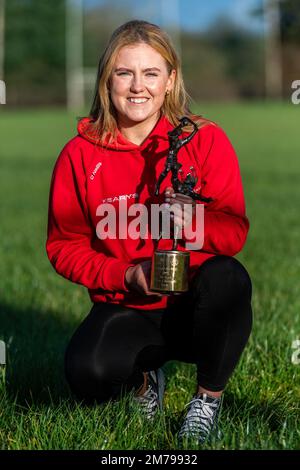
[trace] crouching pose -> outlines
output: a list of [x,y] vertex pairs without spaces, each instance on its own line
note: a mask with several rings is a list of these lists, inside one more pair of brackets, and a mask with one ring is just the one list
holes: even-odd
[[[89,116],[78,122],[78,135],[66,144],[55,165],[51,184],[47,248],[48,257],[57,272],[71,281],[87,286],[93,304],[92,309],[72,337],[66,351],[65,360],[66,377],[73,393],[81,400],[100,403],[110,399],[118,399],[124,391],[132,391],[146,419],[153,419],[159,410],[163,410],[164,378],[162,367],[166,361],[175,360],[196,364],[195,392],[183,411],[184,416],[178,431],[178,440],[193,439],[200,444],[216,434],[223,392],[240,358],[250,335],[252,322],[250,278],[244,266],[234,257],[244,246],[249,228],[238,161],[234,150],[224,131],[216,124],[192,113],[189,109],[178,57],[166,33],[157,26],[144,21],[133,20],[119,27],[113,34],[100,60],[95,95]],[[155,241],[151,235],[132,237],[128,226],[132,220],[130,209],[137,203],[149,209],[153,203],[164,203],[173,215],[174,224],[183,229],[190,226],[203,231],[203,245],[198,249],[190,250],[189,290],[179,295],[169,296],[151,291],[149,281],[152,254],[155,248],[171,249],[173,240],[165,238]],[[159,197],[154,194],[155,184],[164,167],[169,148],[168,133],[176,127],[184,115],[196,122],[198,129],[195,136],[182,147],[178,156],[183,174],[188,174],[192,168],[197,180],[194,191],[213,200],[204,204],[204,224],[198,228],[194,200],[189,196],[174,192],[169,175],[162,181]],[[187,237],[182,229],[182,237],[178,241],[178,249],[186,250]],[[119,217],[125,206],[129,215],[126,219]],[[180,215],[182,206],[186,209],[185,218]],[[192,131],[186,127],[186,137]]]

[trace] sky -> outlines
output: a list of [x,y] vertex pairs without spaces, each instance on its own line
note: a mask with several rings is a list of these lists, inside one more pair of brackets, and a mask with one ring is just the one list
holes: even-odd
[[261,33],[263,32],[263,24],[262,19],[258,19],[251,16],[249,12],[262,4],[263,0],[84,0],[84,6],[89,7],[99,5],[107,4],[116,6],[121,5],[131,5],[136,18],[156,22],[160,25],[169,26],[175,26],[179,24],[181,28],[190,31],[204,31],[216,21],[221,16],[226,16],[238,25],[251,31]]

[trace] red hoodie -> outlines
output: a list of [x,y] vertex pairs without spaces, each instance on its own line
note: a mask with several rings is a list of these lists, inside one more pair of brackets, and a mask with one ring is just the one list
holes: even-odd
[[[57,159],[52,176],[49,206],[48,235],[46,246],[48,257],[56,271],[67,279],[87,287],[92,301],[114,303],[133,308],[150,310],[166,307],[173,297],[146,296],[128,290],[123,281],[128,267],[152,258],[154,248],[167,249],[172,248],[172,240],[161,239],[158,243],[150,237],[134,240],[130,238],[99,239],[95,231],[100,218],[97,214],[97,207],[104,202],[109,202],[117,208],[120,200],[126,199],[128,207],[135,203],[151,204],[164,202],[164,190],[171,185],[171,171],[161,185],[159,198],[154,196],[155,183],[164,168],[169,145],[167,133],[174,126],[162,115],[154,128],[142,145],[137,145],[129,141],[119,132],[115,141],[105,146],[100,145],[90,127],[88,117],[78,123],[78,135],[68,142]],[[246,240],[249,224],[245,211],[244,197],[238,161],[234,150],[224,131],[215,124],[209,123],[201,128],[189,143],[181,148],[177,156],[184,172],[188,174],[190,166],[195,167],[198,178],[194,191],[214,199],[204,208],[204,243],[202,249],[190,251],[190,279],[204,261],[217,254],[233,256],[241,250]],[[179,242],[178,249],[185,250],[185,238]]]

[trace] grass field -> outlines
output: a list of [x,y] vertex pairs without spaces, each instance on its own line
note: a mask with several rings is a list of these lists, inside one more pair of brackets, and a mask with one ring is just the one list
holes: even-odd
[[[45,248],[48,195],[51,172],[59,151],[75,131],[75,119],[61,110],[9,112],[2,107],[0,117],[0,208],[1,212],[0,267],[0,337],[8,344],[7,386],[0,397],[0,449],[176,449],[174,434],[179,426],[180,412],[194,391],[195,366],[173,361],[166,364],[167,386],[165,400],[165,414],[154,425],[143,423],[135,412],[128,416],[129,396],[119,403],[92,407],[80,406],[71,396],[63,375],[63,356],[66,345],[74,330],[90,309],[90,301],[84,288],[71,283],[56,275],[46,256]],[[223,441],[206,448],[229,449],[300,449],[300,366],[292,363],[292,342],[300,337],[300,229],[299,218],[300,196],[300,142],[299,137],[300,107],[289,104],[254,104],[203,105],[198,111],[222,125],[235,147],[239,157],[251,227],[246,247],[238,256],[250,273],[253,283],[254,328],[250,340],[226,390],[221,420],[224,434]]]

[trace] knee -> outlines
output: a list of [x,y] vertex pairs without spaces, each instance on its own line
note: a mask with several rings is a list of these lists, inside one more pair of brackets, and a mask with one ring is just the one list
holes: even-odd
[[81,354],[77,351],[74,351],[70,345],[69,345],[66,351],[64,364],[65,376],[72,393],[78,398],[84,400],[88,400],[93,398],[93,391],[95,394],[95,390],[98,390],[101,396],[106,387],[104,374],[94,366],[94,362],[92,358],[85,354]]
[[79,354],[68,348],[65,355],[65,376],[72,392],[79,398],[86,401],[92,400],[96,400],[100,402],[105,401],[111,398],[116,398],[121,392],[123,385],[130,374],[131,370],[129,365],[125,365],[121,358],[116,364],[105,360],[99,361],[93,355]]
[[250,301],[252,294],[252,285],[250,277],[247,271],[240,261],[230,256],[220,255],[209,259],[200,267],[194,280],[194,295],[208,296],[216,301],[222,302],[244,300]]

